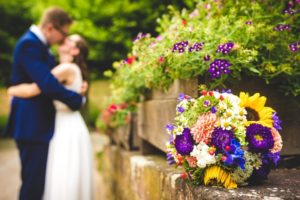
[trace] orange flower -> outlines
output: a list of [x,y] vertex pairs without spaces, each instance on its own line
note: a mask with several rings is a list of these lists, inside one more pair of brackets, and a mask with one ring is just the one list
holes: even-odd
[[282,144],[282,140],[281,136],[278,131],[274,128],[272,126],[271,131],[271,132],[273,136],[274,142],[274,146],[271,150],[272,153],[275,153],[281,151],[283,145]]

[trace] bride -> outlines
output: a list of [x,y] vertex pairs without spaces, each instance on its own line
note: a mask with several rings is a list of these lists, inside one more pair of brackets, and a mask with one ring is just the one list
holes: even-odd
[[[92,199],[92,157],[91,144],[87,128],[79,111],[73,111],[64,104],[58,101],[54,101],[56,110],[55,127],[54,135],[50,143],[48,155],[46,174],[46,180],[43,200],[88,200]],[[78,35],[70,35],[58,49],[60,60],[60,64],[54,68],[51,72],[55,77],[69,89],[79,93],[81,90],[83,79],[86,79],[86,66],[85,62],[88,54],[88,49],[85,41]],[[42,92],[35,83],[30,84],[22,84],[10,87],[8,90],[9,95],[24,98],[30,98],[38,95]]]

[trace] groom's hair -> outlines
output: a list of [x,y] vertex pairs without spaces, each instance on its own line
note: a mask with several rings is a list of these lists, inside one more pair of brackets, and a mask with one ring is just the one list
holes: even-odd
[[40,25],[43,27],[48,24],[51,23],[56,27],[59,28],[63,27],[63,26],[72,24],[72,18],[62,9],[58,7],[51,7],[44,11],[44,12],[40,22]]

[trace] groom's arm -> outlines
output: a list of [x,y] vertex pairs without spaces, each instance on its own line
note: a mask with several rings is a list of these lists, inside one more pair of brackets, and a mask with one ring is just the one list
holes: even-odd
[[43,94],[51,98],[51,99],[55,99],[63,102],[69,106],[72,110],[77,110],[81,107],[83,100],[82,96],[72,91],[65,89],[51,73],[47,63],[43,60],[42,55],[39,51],[39,47],[36,43],[29,41],[25,41],[20,48],[20,49],[16,56],[16,58],[21,64],[25,70],[27,74],[32,80],[32,81],[36,83],[41,90]]

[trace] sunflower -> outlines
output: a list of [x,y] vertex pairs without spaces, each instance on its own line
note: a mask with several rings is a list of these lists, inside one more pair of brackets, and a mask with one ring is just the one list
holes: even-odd
[[253,96],[249,96],[247,93],[241,92],[240,95],[240,106],[246,109],[247,113],[246,118],[247,116],[247,121],[246,125],[249,125],[254,123],[263,125],[264,126],[271,128],[273,126],[273,122],[272,115],[275,111],[271,108],[269,107],[265,107],[265,105],[267,98],[263,96],[262,95],[261,97],[259,93],[255,93]]
[[213,184],[216,182],[223,185],[224,187],[228,189],[232,189],[237,188],[237,184],[236,183],[232,178],[229,173],[224,170],[220,167],[216,165],[212,165],[214,166],[211,166],[205,170],[204,179],[204,184],[206,185]]

